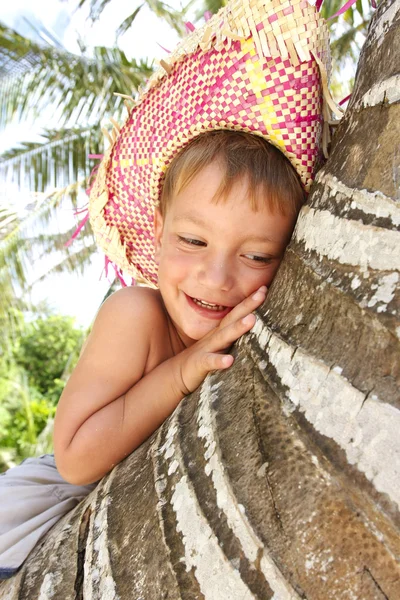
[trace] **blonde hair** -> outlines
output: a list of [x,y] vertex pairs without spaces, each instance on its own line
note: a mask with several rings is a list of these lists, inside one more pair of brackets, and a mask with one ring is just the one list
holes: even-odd
[[247,177],[249,197],[252,207],[256,212],[260,206],[260,196],[272,211],[297,215],[306,198],[306,194],[296,171],[284,154],[261,137],[240,131],[218,130],[201,134],[189,143],[173,160],[167,170],[160,200],[160,212],[164,215],[173,196],[180,193],[202,169],[217,161],[224,171],[224,176],[214,197],[215,201],[225,200],[235,183],[243,177]]

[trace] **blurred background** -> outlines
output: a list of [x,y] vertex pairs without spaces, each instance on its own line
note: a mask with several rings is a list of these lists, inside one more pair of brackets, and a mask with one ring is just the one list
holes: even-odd
[[[122,98],[112,94],[116,92],[134,97],[139,86],[147,79],[158,59],[162,59],[187,32],[187,22],[200,27],[209,13],[215,13],[225,3],[220,0],[192,0],[188,2],[147,0],[40,0],[14,0],[0,7],[0,472],[27,457],[53,451],[51,441],[54,412],[61,392],[76,362],[97,310],[106,297],[121,285],[120,274],[111,269],[104,271],[104,257],[96,249],[89,225],[84,221],[90,173],[99,161],[92,157],[103,153],[108,141],[104,130],[111,129],[110,116],[121,122],[126,109]],[[332,92],[337,102],[345,100],[351,92],[359,52],[365,38],[372,9],[366,1],[358,0],[344,14],[329,20],[333,60]],[[320,11],[326,19],[335,14],[344,3],[340,0],[325,0]]]

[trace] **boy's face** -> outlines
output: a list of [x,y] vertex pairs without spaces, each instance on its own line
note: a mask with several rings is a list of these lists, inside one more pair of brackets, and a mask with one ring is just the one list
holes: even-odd
[[269,286],[278,268],[291,235],[296,217],[272,212],[265,203],[257,212],[253,210],[247,196],[247,181],[243,179],[235,183],[226,199],[222,199],[217,203],[213,199],[224,173],[218,163],[213,163],[199,172],[184,189],[171,200],[164,217],[157,211],[155,218],[155,254],[159,265],[158,278],[159,288],[168,313],[180,337],[187,347],[200,339],[217,326],[223,317],[235,306],[263,285]]

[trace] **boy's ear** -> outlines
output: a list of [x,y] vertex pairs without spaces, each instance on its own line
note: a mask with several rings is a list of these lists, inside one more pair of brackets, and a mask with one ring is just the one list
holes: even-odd
[[154,215],[154,247],[155,249],[154,256],[157,263],[159,258],[161,247],[162,242],[163,224],[163,218],[159,209],[157,208]]

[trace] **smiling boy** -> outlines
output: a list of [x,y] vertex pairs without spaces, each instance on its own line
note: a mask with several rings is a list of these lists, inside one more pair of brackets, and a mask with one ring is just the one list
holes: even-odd
[[155,242],[158,267],[158,287],[168,314],[184,344],[188,346],[208,333],[236,306],[261,286],[269,286],[277,270],[292,232],[298,211],[304,199],[304,193],[296,173],[282,153],[260,138],[239,132],[218,131],[201,135],[177,157],[168,170],[160,205],[155,215]]
[[101,308],[81,357],[62,394],[57,411],[54,433],[55,456],[60,473],[68,481],[77,485],[88,484],[99,479],[143,442],[172,412],[184,396],[196,389],[209,371],[227,368],[233,364],[233,356],[225,353],[231,344],[255,324],[253,312],[265,299],[266,289],[275,275],[292,232],[304,195],[298,176],[285,156],[261,138],[241,132],[216,131],[199,136],[177,156],[167,172],[160,208],[155,212],[155,254],[158,265],[158,290],[136,287],[117,291]]

